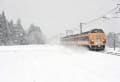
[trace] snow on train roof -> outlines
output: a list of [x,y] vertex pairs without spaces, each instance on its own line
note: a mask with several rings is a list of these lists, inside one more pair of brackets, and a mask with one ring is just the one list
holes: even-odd
[[80,34],[68,35],[64,37],[61,38],[64,38],[75,37],[79,36],[90,33],[99,33],[97,32],[102,33],[103,33],[105,32],[101,29],[93,29],[90,31],[84,32]]

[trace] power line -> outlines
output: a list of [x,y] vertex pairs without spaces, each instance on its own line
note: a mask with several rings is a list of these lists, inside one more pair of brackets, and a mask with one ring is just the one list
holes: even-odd
[[89,24],[94,22],[102,18],[107,18],[106,15],[110,13],[111,13],[117,9],[118,9],[120,4],[116,4],[118,5],[114,8],[110,10],[106,13],[99,17],[87,22],[86,24]]
[[[88,25],[92,23],[101,19],[109,19],[107,16],[107,15],[114,12],[114,13],[120,13],[120,6],[119,8],[120,4],[116,4],[118,5],[114,8],[110,10],[101,16],[92,20],[91,20],[84,24]],[[80,23],[80,33],[82,33],[82,29],[83,23]],[[120,17],[111,17],[114,18],[120,18]],[[116,12],[113,11],[117,11],[116,10],[118,9],[118,11]]]
[[[95,22],[96,21],[100,20],[101,19],[109,19],[107,16],[108,14],[113,13],[113,12],[115,13],[120,13],[120,6],[119,8],[120,4],[116,4],[118,5],[114,8],[110,10],[104,14],[99,17],[96,18],[87,22],[87,23],[80,22],[80,28],[79,26],[80,32],[81,34],[83,30],[83,24],[88,25]],[[120,18],[120,17],[110,17],[113,18]],[[116,11],[118,9],[119,12],[116,12],[113,11]],[[73,29],[71,30],[73,30],[77,29],[75,28]]]

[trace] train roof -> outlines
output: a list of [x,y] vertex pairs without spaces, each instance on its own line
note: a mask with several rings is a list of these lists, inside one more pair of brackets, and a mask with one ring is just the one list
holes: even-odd
[[89,32],[94,33],[103,33],[105,32],[101,29],[93,29]]
[[105,32],[101,29],[98,29],[96,28],[89,31],[85,32],[84,32],[80,34],[69,35],[61,38],[67,38],[80,36],[90,33],[96,33],[101,32],[99,33],[103,33]]

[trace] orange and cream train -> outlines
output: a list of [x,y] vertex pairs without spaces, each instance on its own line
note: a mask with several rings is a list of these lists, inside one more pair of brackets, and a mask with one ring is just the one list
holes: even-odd
[[66,36],[61,38],[61,42],[64,44],[69,45],[77,45],[88,46],[90,49],[95,50],[104,50],[105,49],[106,39],[104,31],[101,29],[92,29],[91,31],[80,33],[82,34],[78,34]]

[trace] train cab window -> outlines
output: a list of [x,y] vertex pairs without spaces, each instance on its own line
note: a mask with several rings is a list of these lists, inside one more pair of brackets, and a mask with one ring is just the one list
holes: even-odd
[[102,29],[94,29],[90,31],[92,32],[90,33],[104,33]]

